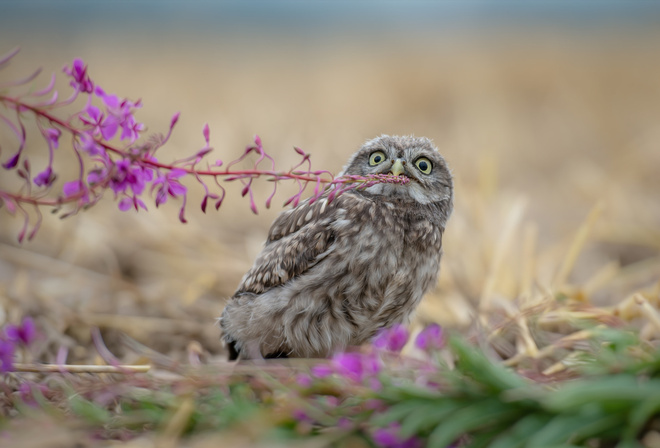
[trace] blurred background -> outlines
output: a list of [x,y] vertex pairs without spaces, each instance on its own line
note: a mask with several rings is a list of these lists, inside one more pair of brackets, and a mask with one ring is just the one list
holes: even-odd
[[[641,290],[656,298],[660,273],[660,7],[650,2],[385,2],[21,1],[0,3],[0,54],[20,45],[22,51],[0,75],[2,82],[23,76],[42,66],[41,84],[56,72],[61,91],[68,91],[60,69],[78,56],[88,64],[90,77],[108,92],[144,102],[136,117],[152,132],[166,132],[172,114],[181,111],[181,120],[159,158],[168,161],[190,155],[203,146],[202,127],[209,122],[215,159],[236,159],[257,133],[284,171],[297,162],[294,145],[312,154],[313,167],[338,173],[349,156],[366,140],[382,134],[412,134],[432,138],[452,168],[456,179],[455,211],[445,234],[445,254],[438,287],[424,300],[413,326],[434,321],[451,328],[468,329],[481,318],[482,324],[554,296],[558,292],[607,310]],[[110,193],[94,208],[64,220],[47,213],[34,241],[17,244],[21,220],[0,209],[0,323],[33,316],[42,332],[41,361],[51,361],[59,347],[70,348],[69,362],[94,362],[89,329],[99,326],[110,349],[129,363],[137,356],[118,343],[121,332],[177,360],[193,354],[219,358],[223,351],[214,321],[263,244],[270,224],[293,189],[284,185],[269,211],[262,207],[270,185],[259,185],[260,213],[253,216],[237,185],[228,187],[228,198],[219,212],[199,213],[200,192],[192,181],[187,224],[179,224],[175,202],[145,213],[120,212]],[[28,138],[32,166],[46,166],[47,152],[42,140]],[[16,148],[10,131],[0,127],[1,161]],[[62,145],[56,169],[63,177],[75,168]],[[0,172],[0,187],[17,188],[13,173]]]

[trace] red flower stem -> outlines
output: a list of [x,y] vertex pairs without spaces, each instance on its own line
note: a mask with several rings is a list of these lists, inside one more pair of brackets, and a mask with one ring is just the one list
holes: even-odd
[[[296,179],[304,181],[317,181],[318,177],[314,177],[290,173],[254,169],[248,170],[234,171],[224,170],[220,171],[208,170],[196,170],[192,168],[177,166],[146,159],[140,159],[141,163],[152,166],[156,168],[171,170],[176,168],[184,171],[189,174],[195,174],[203,176],[218,176],[241,175],[252,177],[270,176],[276,178],[285,178]],[[0,101],[10,102],[18,107],[29,110],[36,115],[44,118],[66,129],[73,134],[78,135],[84,133],[77,129],[73,128],[70,124],[42,109],[32,106],[17,99],[0,95]],[[133,157],[124,151],[98,140],[95,142],[107,150],[124,157]],[[334,179],[326,181],[321,178],[321,183],[332,183]]]
[[[336,185],[340,184],[353,183],[359,184],[369,182],[369,179],[357,179],[335,178],[329,173],[330,179],[323,179],[321,175],[294,171],[306,161],[309,165],[309,158],[305,157],[303,161],[288,172],[269,170],[261,170],[256,168],[236,171],[230,171],[231,163],[223,170],[196,170],[193,163],[190,167],[164,163],[146,158],[138,158],[140,163],[156,168],[168,170],[178,169],[194,176],[200,182],[200,176],[212,176],[216,182],[218,177],[233,176],[226,181],[241,179],[253,179],[265,176],[270,177],[273,182],[283,179],[291,179],[297,181],[302,190],[301,182],[305,182],[305,187],[309,181],[317,184]],[[11,103],[15,110],[28,110],[38,117],[42,117],[51,123],[58,125],[75,136],[82,135],[83,131],[76,129],[68,122],[39,107],[28,104],[19,99],[0,95],[0,102]],[[68,197],[59,197],[55,199],[39,198],[6,192],[0,192],[0,196],[13,201],[17,204],[22,203],[37,206],[45,206],[56,207],[65,204],[75,202],[84,196],[85,191],[81,191]],[[95,142],[106,150],[119,156],[127,158],[135,158],[135,156],[127,152],[102,141],[95,140]],[[104,185],[96,185],[88,190],[91,194],[98,188],[104,188]],[[263,151],[257,163],[265,158]],[[80,155],[76,150],[76,154],[81,164]],[[84,173],[80,173],[81,180]]]

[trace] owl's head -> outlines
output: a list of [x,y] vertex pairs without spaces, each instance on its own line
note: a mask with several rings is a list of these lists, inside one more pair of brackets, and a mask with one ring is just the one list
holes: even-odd
[[409,177],[410,182],[403,184],[380,183],[364,190],[367,194],[387,196],[424,204],[445,202],[447,206],[451,207],[453,192],[453,183],[451,173],[445,161],[429,139],[422,137],[383,135],[365,143],[349,160],[341,174],[348,175],[390,174]]

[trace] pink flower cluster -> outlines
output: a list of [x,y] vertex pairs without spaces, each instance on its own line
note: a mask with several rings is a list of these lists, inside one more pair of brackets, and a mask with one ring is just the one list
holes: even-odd
[[[141,100],[133,101],[108,93],[93,82],[87,73],[87,67],[81,59],[75,59],[70,67],[65,67],[64,72],[72,78],[70,84],[76,92],[88,95],[87,104],[78,115],[80,125],[74,133],[74,150],[79,154],[84,153],[96,163],[88,171],[86,177],[65,183],[63,187],[64,198],[78,197],[81,206],[93,201],[91,193],[98,187],[109,188],[118,200],[118,208],[123,211],[142,208],[147,211],[147,206],[141,198],[148,186],[155,195],[155,205],[159,206],[167,201],[168,197],[186,199],[187,188],[180,183],[178,179],[186,174],[185,169],[167,166],[159,167],[154,152],[167,141],[178,118],[178,114],[173,115],[170,125],[170,133],[155,144],[134,146],[144,128],[143,124],[138,122],[133,113],[142,106]],[[129,146],[119,149],[110,146],[110,142],[120,133],[119,140],[126,141]],[[98,107],[92,103],[93,95],[101,100],[102,108]],[[184,221],[182,208],[180,218]]]
[[0,373],[12,372],[14,368],[14,356],[17,346],[29,347],[36,338],[36,330],[33,319],[27,316],[19,325],[8,325],[4,328],[4,332],[0,336]]
[[[397,324],[389,328],[381,329],[372,341],[372,349],[365,352],[341,352],[334,355],[329,364],[319,364],[313,367],[312,374],[319,378],[323,378],[334,374],[356,382],[363,382],[367,380],[374,380],[383,367],[383,361],[379,355],[385,353],[399,353],[407,343],[410,336],[408,331],[403,325]],[[419,349],[428,353],[443,349],[446,343],[442,328],[437,324],[431,324],[421,331],[415,339],[415,346]],[[377,384],[372,381],[371,385]]]
[[[382,390],[384,380],[381,376],[384,370],[385,364],[384,359],[393,355],[397,356],[409,341],[410,335],[407,329],[402,325],[395,325],[390,328],[382,329],[374,338],[371,345],[366,351],[352,352],[341,352],[334,355],[328,363],[318,364],[311,369],[312,377],[319,378],[335,377],[366,386],[375,391]],[[400,432],[400,425],[395,422],[384,428],[376,428],[371,431],[371,437],[377,446],[385,448],[413,448],[423,446],[423,442],[418,437],[401,437]],[[416,348],[421,350],[429,355],[445,347],[446,341],[441,327],[435,323],[428,326],[419,333],[415,339],[414,344]],[[301,387],[307,388],[313,385],[312,378],[301,374],[296,380]]]
[[[66,217],[96,204],[107,190],[111,190],[121,211],[147,209],[145,194],[150,194],[156,207],[172,199],[180,200],[179,220],[184,223],[188,191],[182,180],[194,179],[205,191],[200,207],[205,213],[210,199],[218,210],[225,196],[225,189],[219,181],[242,183],[241,195],[249,197],[251,211],[258,212],[252,186],[255,179],[265,177],[272,181],[273,189],[265,202],[266,207],[270,206],[280,180],[293,180],[300,190],[284,203],[297,206],[309,184],[315,184],[312,201],[327,193],[329,200],[350,189],[365,188],[379,182],[407,182],[406,178],[395,176],[349,176],[335,178],[326,170],[312,170],[309,154],[298,148],[293,148],[301,158],[300,162],[287,171],[276,171],[274,159],[264,151],[261,139],[257,136],[238,159],[225,164],[220,160],[211,163],[206,157],[213,149],[210,145],[210,130],[208,124],[203,127],[204,146],[188,157],[165,164],[156,157],[156,151],[167,142],[179,117],[178,113],[173,115],[166,135],[152,135],[146,141],[141,138],[146,128],[134,115],[143,103],[109,93],[91,78],[87,65],[80,59],[74,59],[71,65],[63,68],[73,92],[68,99],[60,100],[58,91],[54,89],[56,78],[54,73],[49,84],[41,89],[27,88],[25,92],[10,95],[11,89],[19,90],[35,80],[40,70],[22,79],[0,84],[0,123],[13,133],[18,143],[16,151],[0,165],[6,170],[16,172],[23,185],[14,192],[0,190],[0,204],[13,214],[20,213],[25,220],[18,239],[31,238],[36,234],[42,219],[40,207],[51,207]],[[29,114],[34,118],[49,151],[48,164],[34,175],[25,151],[27,135],[24,119]],[[61,150],[64,135],[71,136],[71,148],[78,162],[78,177],[56,186],[58,176],[54,168],[56,151]],[[62,107],[77,104],[80,97],[85,100],[79,111],[62,119],[57,113]],[[0,70],[18,53],[17,49],[0,58]]]

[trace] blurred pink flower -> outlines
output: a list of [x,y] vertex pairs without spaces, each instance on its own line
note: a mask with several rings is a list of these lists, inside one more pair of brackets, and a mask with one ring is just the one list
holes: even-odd
[[81,133],[80,138],[79,145],[76,146],[84,152],[85,152],[92,156],[100,155],[104,153],[103,147],[99,145],[96,141],[93,136],[87,133]]
[[80,198],[80,201],[84,203],[89,203],[89,197],[87,188],[85,184],[79,180],[76,180],[65,183],[62,188],[63,188],[64,197],[67,198],[74,196],[78,194],[82,191],[83,193]]
[[20,155],[20,151],[13,156],[9,159],[3,164],[2,165],[4,168],[8,170],[14,168],[18,163],[18,162]]
[[119,127],[119,121],[116,116],[111,115],[105,116],[98,107],[90,104],[85,109],[85,115],[80,115],[80,120],[85,124],[91,127],[90,131],[92,135],[96,136],[101,135],[103,139],[109,141],[116,135]]
[[15,349],[14,345],[11,341],[0,339],[0,372],[5,373],[13,371],[13,357]]
[[383,329],[377,334],[373,340],[373,346],[378,349],[391,351],[394,352],[400,352],[407,342],[409,337],[407,329],[402,324],[396,324],[389,329]]
[[415,346],[425,351],[438,350],[444,347],[446,343],[443,330],[439,325],[434,323],[428,326],[418,334],[415,340]]
[[87,67],[81,59],[75,58],[70,68],[66,66],[62,69],[64,73],[73,78],[70,84],[76,91],[86,93],[92,93],[94,86],[92,81],[87,74]]
[[8,325],[5,330],[6,335],[9,340],[18,343],[20,343],[26,346],[30,345],[34,340],[36,336],[36,330],[33,319],[30,317],[26,317],[20,325]]
[[146,183],[153,179],[153,173],[151,169],[148,169],[136,164],[131,160],[126,158],[114,163],[114,168],[112,177],[109,185],[112,190],[117,194],[126,192],[129,187],[135,195],[140,195],[144,190]]
[[399,435],[400,425],[395,422],[390,424],[387,428],[379,428],[374,431],[373,436],[373,440],[377,446],[384,448],[420,448],[424,445],[421,439],[414,436],[403,440]]
[[156,206],[159,206],[167,201],[168,196],[175,198],[179,196],[185,196],[188,189],[177,180],[177,179],[185,175],[187,171],[176,168],[158,176],[154,181],[152,185],[152,190],[157,188],[156,199]]
[[53,183],[56,178],[52,170],[52,166],[48,166],[45,170],[37,174],[34,179],[34,183],[38,186],[49,186]]
[[58,148],[59,146],[59,139],[61,135],[61,131],[59,129],[53,128],[47,128],[44,132],[47,139],[49,141],[53,148]]
[[353,380],[357,382],[361,382],[366,378],[370,378],[377,374],[381,369],[381,364],[378,358],[374,354],[352,353],[339,353],[332,358],[332,365],[336,373]]
[[129,139],[133,143],[139,136],[139,134],[144,128],[143,124],[137,122],[133,114],[133,109],[141,107],[141,101],[133,102],[127,99],[120,100],[115,94],[106,94],[102,88],[96,87],[95,94],[101,98],[106,106],[106,110],[109,118],[120,127],[122,128],[121,140]]
[[300,386],[306,388],[310,387],[312,384],[312,380],[309,375],[303,374],[298,374],[296,377],[296,383]]
[[325,363],[321,363],[316,365],[311,368],[311,372],[315,377],[320,378],[324,378],[329,376],[333,374],[335,372],[334,371],[331,366]]

